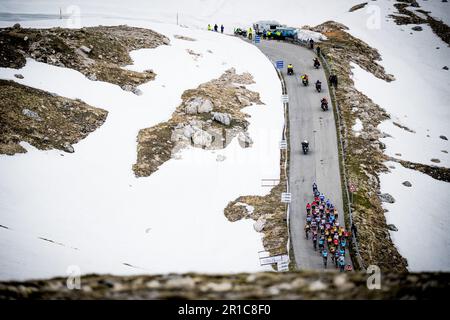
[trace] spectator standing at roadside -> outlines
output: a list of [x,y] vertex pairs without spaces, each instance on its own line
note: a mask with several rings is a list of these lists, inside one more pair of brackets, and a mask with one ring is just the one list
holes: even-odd
[[225,32],[224,31],[224,27],[222,23],[221,28],[221,33]]

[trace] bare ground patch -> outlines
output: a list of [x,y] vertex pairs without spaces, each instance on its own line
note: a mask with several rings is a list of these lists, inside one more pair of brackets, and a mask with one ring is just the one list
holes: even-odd
[[72,145],[84,138],[103,124],[107,116],[107,111],[90,106],[79,100],[73,100],[51,94],[47,92],[22,85],[12,81],[0,80],[0,154],[6,154],[10,155],[27,152],[18,142],[24,141],[41,150],[57,149],[69,152],[74,152]]
[[26,64],[26,58],[32,58],[38,61],[61,67],[65,67],[77,70],[92,80],[99,80],[119,85],[125,90],[133,91],[136,86],[155,79],[155,73],[150,70],[143,72],[132,71],[121,68],[133,62],[129,54],[130,51],[145,48],[155,48],[159,46],[169,44],[169,39],[162,35],[151,30],[125,26],[114,26],[108,27],[102,26],[77,29],[65,29],[61,28],[41,29],[22,28],[16,25],[12,28],[0,28],[0,67],[21,68]]
[[211,150],[223,149],[230,143],[233,138],[237,137],[240,144],[243,148],[251,146],[252,141],[247,132],[248,122],[248,115],[240,110],[255,103],[262,104],[258,93],[246,89],[245,85],[253,84],[253,78],[250,74],[246,73],[240,75],[236,73],[234,69],[230,69],[219,78],[210,81],[201,85],[195,89],[186,90],[182,96],[182,102],[177,108],[170,119],[153,127],[140,130],[138,137],[137,163],[133,165],[134,174],[139,177],[149,176],[158,169],[160,165],[167,161],[180,150],[189,146]]

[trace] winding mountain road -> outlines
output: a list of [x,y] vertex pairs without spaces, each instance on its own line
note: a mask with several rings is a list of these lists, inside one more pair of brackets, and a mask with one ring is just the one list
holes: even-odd
[[[336,129],[333,111],[330,104],[330,111],[324,112],[320,107],[321,98],[326,97],[330,103],[331,99],[328,91],[326,75],[322,67],[318,70],[313,67],[314,52],[301,46],[279,41],[261,39],[261,43],[257,44],[261,51],[274,63],[278,60],[284,60],[283,74],[289,99],[290,151],[289,182],[292,199],[290,206],[290,226],[291,240],[295,258],[298,269],[323,269],[322,259],[319,253],[313,250],[312,241],[305,239],[304,226],[306,218],[305,204],[312,201],[312,183],[316,182],[320,191],[331,201],[338,210],[340,223],[344,225],[343,201],[340,176]],[[304,139],[308,140],[310,145],[310,152],[305,156],[302,151],[301,143]],[[301,82],[300,74],[308,73],[310,85],[305,88]],[[286,72],[286,67],[290,62],[294,67],[294,75],[289,76]],[[322,81],[322,92],[318,93],[315,89],[314,83],[318,80]],[[331,259],[328,259],[328,268],[333,269]],[[347,253],[346,263],[351,263]]]

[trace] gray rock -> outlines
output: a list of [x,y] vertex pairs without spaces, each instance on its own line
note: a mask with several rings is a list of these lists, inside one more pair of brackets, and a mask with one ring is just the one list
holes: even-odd
[[194,134],[196,130],[190,125],[186,125],[183,129],[183,135],[187,138],[191,138],[193,134]]
[[216,160],[218,162],[223,162],[226,158],[226,156],[222,155],[218,154],[220,155],[217,155]]
[[18,23],[17,23],[13,25],[13,28],[16,29],[20,29],[21,27],[22,26]]
[[192,136],[192,140],[195,146],[201,147],[205,147],[207,148],[211,146],[212,142],[212,135],[207,132],[203,130],[197,130]]
[[412,187],[412,186],[411,182],[407,181],[404,181],[402,184],[407,187]]
[[92,50],[92,49],[85,46],[81,46],[80,49],[82,51],[87,54],[89,54]]
[[238,137],[238,141],[242,148],[252,147],[250,146],[254,143],[247,132],[239,132]]
[[393,196],[387,193],[383,193],[385,194],[381,194],[380,197],[381,201],[384,202],[391,203],[395,203],[395,200]]
[[65,142],[63,146],[63,150],[69,153],[74,153],[74,149],[72,145],[70,143],[66,142]]
[[391,231],[397,232],[398,230],[398,229],[395,225],[391,224],[390,224],[386,226],[388,227],[387,228]]
[[185,107],[185,112],[188,114],[207,113],[212,111],[213,107],[213,106],[212,102],[208,99],[201,98],[197,97],[198,98],[193,98],[186,102]]
[[448,138],[446,136],[442,135],[439,137],[444,140],[448,140]]
[[220,113],[217,112],[213,113],[213,120],[214,120],[227,126],[229,126],[231,123],[231,119],[232,121],[231,115],[227,113]]
[[133,92],[134,89],[133,86],[129,85],[124,85],[120,87],[125,91],[132,92]]
[[444,66],[443,69],[445,70],[449,70],[449,67],[448,66]]
[[421,31],[424,29],[420,26],[416,26],[411,28],[413,29],[411,30],[417,31]]
[[87,78],[92,81],[97,81],[97,79],[96,74],[90,74],[86,76],[88,77]]
[[212,111],[213,110],[213,106],[212,102],[208,99],[205,99],[198,107],[198,113],[208,113]]
[[26,108],[25,107],[22,111],[22,114],[30,118],[34,119],[38,121],[40,121],[42,120],[38,114],[38,113],[33,111]]
[[140,96],[144,93],[139,89],[137,88],[133,88],[132,92],[136,95],[139,96]]
[[24,76],[21,74],[15,74],[14,76],[19,79],[24,79]]

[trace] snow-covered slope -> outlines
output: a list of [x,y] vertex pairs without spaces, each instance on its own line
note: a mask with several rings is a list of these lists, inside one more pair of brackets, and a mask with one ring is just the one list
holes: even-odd
[[[138,70],[153,69],[157,74],[157,79],[141,86],[142,96],[137,96],[116,86],[98,81],[91,81],[78,72],[28,60],[26,66],[19,72],[25,77],[21,81],[13,77],[17,70],[0,68],[0,77],[73,98],[79,98],[94,106],[109,110],[106,123],[86,139],[75,145],[75,154],[63,154],[59,151],[39,151],[28,145],[26,154],[0,157],[0,224],[11,229],[0,229],[0,279],[46,277],[65,274],[68,265],[78,265],[82,272],[122,273],[145,272],[158,273],[198,271],[203,272],[231,272],[264,270],[259,266],[258,253],[262,248],[261,236],[254,231],[251,220],[230,223],[222,213],[228,202],[244,194],[267,194],[269,189],[261,187],[261,179],[279,177],[279,141],[284,120],[280,98],[281,86],[273,66],[257,48],[236,38],[164,24],[153,24],[116,20],[114,24],[127,23],[151,28],[170,37],[172,45],[132,52],[135,64],[130,68]],[[260,93],[265,105],[248,107],[244,111],[251,115],[249,133],[254,142],[252,148],[242,149],[235,139],[226,149],[218,151],[206,151],[199,149],[187,149],[181,152],[181,159],[171,159],[149,178],[135,178],[131,168],[136,159],[136,138],[139,130],[167,120],[180,102],[183,91],[215,78],[233,66],[238,73],[249,71],[257,82],[249,88]],[[56,21],[22,23],[23,26],[48,26],[60,22]],[[203,55],[196,61],[185,50],[189,48]],[[197,40],[193,42],[176,39],[173,34],[188,36]],[[107,21],[84,19],[85,24],[106,24]],[[227,158],[223,161],[215,161],[219,154]],[[60,245],[37,238],[39,237],[55,241]],[[138,267],[130,268],[123,263]]]

